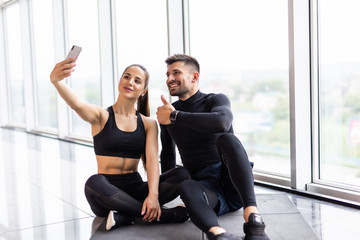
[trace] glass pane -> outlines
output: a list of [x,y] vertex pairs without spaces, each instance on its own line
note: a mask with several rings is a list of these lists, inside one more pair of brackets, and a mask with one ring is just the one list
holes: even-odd
[[167,28],[167,19],[166,0],[155,0],[151,1],[145,0],[130,0],[128,1],[115,1],[116,27],[116,37],[118,65],[118,73],[116,77],[119,80],[122,73],[127,66],[135,63],[139,63],[146,67],[150,74],[149,91],[150,111],[153,118],[156,114],[156,108],[162,104],[160,97],[162,93],[168,95],[168,91],[165,84],[166,78],[166,67],[165,60],[168,55]]
[[[77,65],[71,79],[71,85],[72,87],[79,97],[93,104],[99,105],[101,104],[100,81],[99,34],[98,27],[98,5],[97,0],[73,0],[67,2],[69,45],[68,52],[72,45],[77,45],[82,47],[82,51],[77,61]],[[90,125],[84,121],[72,110],[72,134],[83,136],[91,137]]]
[[54,45],[53,30],[52,1],[34,0],[32,1],[33,19],[33,34],[34,38],[35,74],[36,75],[35,82],[36,91],[37,117],[37,127],[46,128],[57,128],[57,116],[56,93],[55,89],[50,82],[49,75],[55,64],[54,57]]
[[8,79],[8,83],[10,87],[11,119],[13,125],[25,126],[25,116],[24,93],[24,80],[22,64],[23,64],[23,56],[21,40],[22,39],[21,35],[20,12],[19,3],[14,3],[9,6],[5,9],[6,23],[6,31],[7,31],[5,35],[7,43],[8,55],[9,58],[7,67],[9,72]]
[[[234,119],[233,124],[235,133],[244,145],[251,161],[255,163],[254,170],[273,173],[279,175],[290,176],[290,139],[289,116],[289,97],[288,77],[289,73],[288,50],[288,16],[287,1],[277,0],[259,0],[253,1],[241,0],[237,1],[231,0],[218,1],[212,0],[189,0],[190,43],[191,55],[198,59],[201,65],[200,82],[200,89],[204,92],[223,92],[230,98]],[[202,10],[206,7],[206,11]]]
[[326,180],[353,185],[360,186],[360,56],[360,33],[357,29],[360,18],[358,11],[360,7],[360,2],[355,0],[345,0],[340,3],[334,0],[319,1],[319,87],[320,145],[320,178]]

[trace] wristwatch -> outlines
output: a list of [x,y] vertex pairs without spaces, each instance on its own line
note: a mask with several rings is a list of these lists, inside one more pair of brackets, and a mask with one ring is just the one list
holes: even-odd
[[175,124],[176,123],[176,119],[179,111],[177,110],[173,111],[170,115],[170,120],[172,124]]

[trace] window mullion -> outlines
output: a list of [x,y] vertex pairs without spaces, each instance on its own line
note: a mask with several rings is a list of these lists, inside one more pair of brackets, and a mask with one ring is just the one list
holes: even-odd
[[171,55],[175,53],[183,53],[185,52],[184,43],[184,25],[183,8],[184,6],[182,0],[168,0],[167,2],[168,16],[168,29],[169,51],[169,55]]
[[[65,58],[65,34],[64,30],[65,26],[64,21],[64,5],[63,1],[53,0],[53,7],[54,27],[55,31],[54,32],[54,40],[55,52],[54,54],[55,58],[55,62],[59,62]],[[69,112],[68,107],[64,100],[57,94],[57,107],[58,129],[58,137],[65,138],[69,133]]]
[[115,99],[115,86],[113,54],[113,46],[112,24],[112,20],[111,1],[98,1],[99,21],[100,48],[100,59],[101,97],[101,103],[103,107],[107,107],[114,103]]
[[289,58],[290,70],[289,75],[290,111],[291,167],[291,187],[295,189],[305,190],[307,184],[311,182],[311,161],[312,157],[311,146],[311,105],[310,96],[310,67],[309,26],[309,3],[306,1],[301,1],[289,0]]
[[31,53],[31,43],[29,18],[29,2],[26,0],[19,0],[20,8],[22,41],[23,60],[24,86],[24,93],[25,115],[25,127],[27,131],[31,131],[35,127],[35,122],[34,113],[35,115],[34,106],[34,102],[33,91],[34,87],[33,81],[33,77]]
[[10,117],[8,100],[9,98],[8,91],[9,91],[7,82],[7,78],[6,73],[7,73],[6,66],[6,57],[7,59],[6,50],[5,51],[6,47],[5,31],[6,31],[4,19],[4,14],[3,9],[0,9],[0,25],[2,30],[0,32],[0,56],[2,56],[0,59],[0,85],[4,87],[0,88],[0,125],[8,125],[9,123],[9,115]]

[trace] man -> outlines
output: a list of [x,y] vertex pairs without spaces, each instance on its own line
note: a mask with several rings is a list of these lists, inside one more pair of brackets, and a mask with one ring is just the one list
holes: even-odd
[[167,58],[167,85],[171,96],[176,96],[180,99],[171,105],[162,95],[163,106],[159,107],[157,113],[158,120],[161,125],[161,139],[162,143],[161,160],[161,167],[163,172],[175,166],[176,159],[175,154],[175,143],[178,148],[183,165],[191,173],[191,179],[186,180],[179,185],[180,196],[187,208],[188,213],[194,224],[207,234],[208,239],[225,240],[236,240],[240,238],[226,232],[219,224],[217,217],[228,212],[235,211],[244,206],[244,216],[245,222],[243,227],[246,235],[245,240],[269,240],[265,232],[265,225],[257,209],[255,196],[252,170],[246,153],[242,145],[233,133],[232,122],[232,114],[229,99],[223,94],[205,94],[199,91],[198,85],[200,68],[197,60],[189,55],[177,54]]

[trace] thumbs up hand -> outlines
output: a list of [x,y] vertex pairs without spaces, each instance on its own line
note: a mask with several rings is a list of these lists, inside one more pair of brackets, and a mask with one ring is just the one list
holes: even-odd
[[170,114],[174,111],[175,111],[175,109],[171,104],[164,96],[165,95],[161,95],[161,99],[164,105],[157,108],[157,118],[159,123],[163,125],[167,125],[171,124],[170,118]]
[[161,99],[164,105],[171,105],[171,103],[166,99],[164,95],[161,95]]

